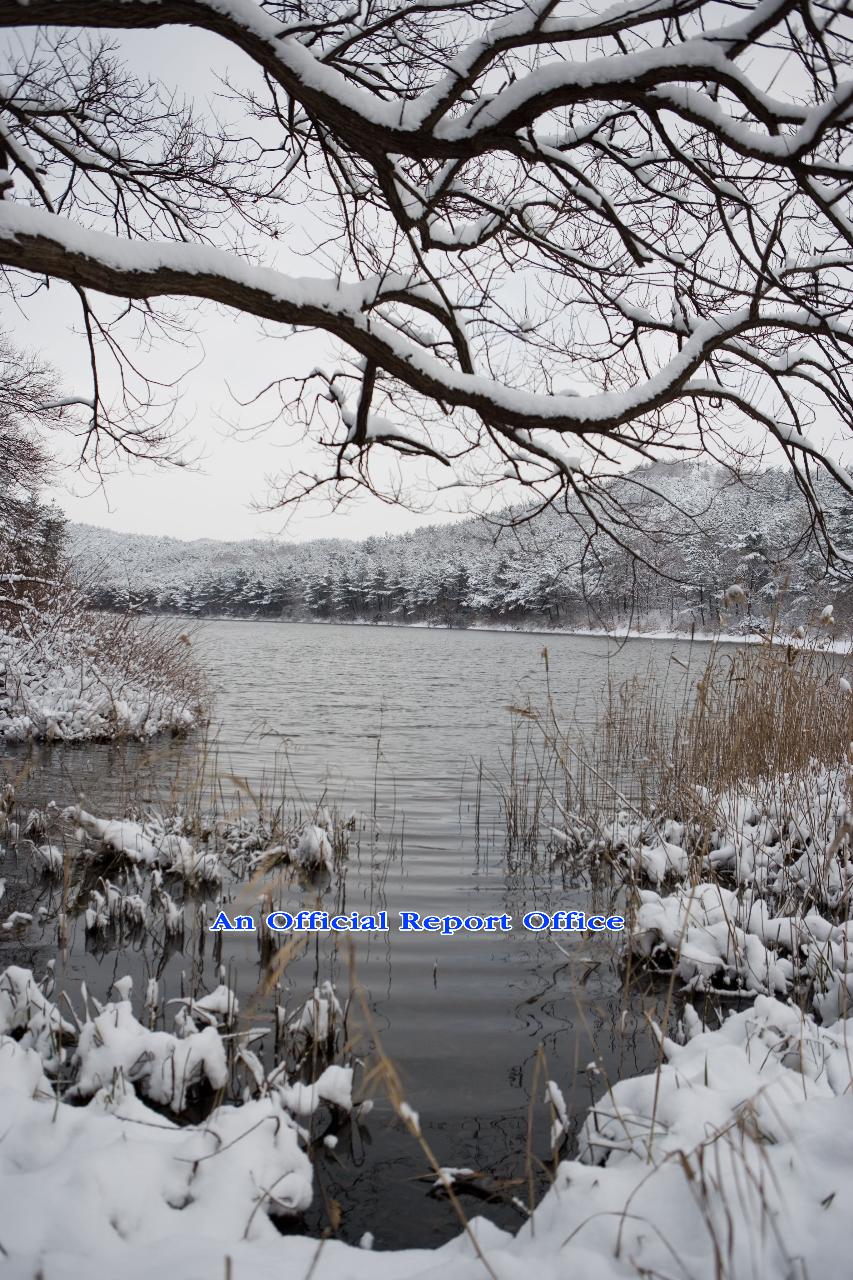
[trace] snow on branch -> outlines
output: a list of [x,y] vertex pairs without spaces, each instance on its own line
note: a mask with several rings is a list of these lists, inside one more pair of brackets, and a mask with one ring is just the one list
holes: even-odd
[[449,367],[371,316],[387,289],[405,300],[405,282],[376,279],[349,284],[320,279],[291,278],[270,268],[256,267],[231,254],[199,245],[127,242],[75,226],[67,220],[23,206],[6,204],[0,210],[0,263],[46,273],[84,287],[124,297],[184,296],[210,300],[272,321],[327,330],[425,395],[460,407],[471,408],[518,431],[547,428],[578,434],[611,431],[677,398],[693,372],[736,335],[772,328],[801,333],[829,331],[844,347],[853,342],[853,330],[847,322],[816,316],[806,309],[742,309],[695,325],[682,350],[632,392],[605,392],[587,397],[570,394],[541,395],[505,385],[488,377]]
[[[145,429],[127,427],[151,410],[144,393],[117,420],[99,382],[99,344],[137,376],[119,321],[101,315],[97,294],[115,295],[148,327],[167,323],[157,299],[205,299],[279,326],[316,329],[345,347],[324,379],[293,375],[294,397],[276,383],[284,417],[300,421],[325,457],[319,470],[307,465],[297,490],[380,488],[367,463],[377,448],[445,462],[461,486],[521,485],[537,502],[588,501],[581,489],[638,460],[701,454],[740,468],[769,444],[792,464],[818,516],[815,467],[848,486],[842,455],[829,455],[825,441],[853,435],[853,365],[849,317],[853,308],[853,19],[841,5],[783,0],[625,0],[585,13],[558,0],[366,0],[357,7],[329,0],[305,9],[279,0],[0,0],[0,27],[32,27],[33,54],[15,58],[0,85],[0,259],[16,292],[17,273],[69,281],[81,298],[93,372],[91,439],[105,433],[119,448],[145,450]],[[227,86],[228,124],[155,80],[133,78],[107,31],[177,27],[207,30],[249,70]],[[290,241],[326,274],[311,279],[276,270],[286,224]]]

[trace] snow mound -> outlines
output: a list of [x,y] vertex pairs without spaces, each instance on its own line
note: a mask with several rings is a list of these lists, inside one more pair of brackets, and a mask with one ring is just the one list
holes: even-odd
[[82,1026],[72,1064],[76,1074],[74,1083],[65,1096],[70,1100],[88,1099],[120,1077],[134,1086],[142,1096],[179,1114],[186,1110],[191,1092],[205,1082],[214,1091],[226,1086],[228,1075],[224,1045],[215,1028],[211,1026],[180,1039],[164,1031],[151,1031],[135,1019],[129,1000],[106,1004],[102,1012]]
[[[219,1274],[228,1256],[235,1276],[312,1273],[320,1280],[482,1279],[485,1267],[506,1280],[534,1269],[545,1280],[576,1274],[621,1280],[642,1275],[685,1274],[696,1280],[720,1277],[718,1243],[724,1242],[727,1280],[790,1274],[791,1258],[809,1275],[835,1274],[848,1246],[853,1164],[848,1137],[853,1119],[849,1046],[853,1020],[826,1027],[775,999],[758,996],[752,1009],[730,1016],[717,1030],[702,1029],[695,1014],[688,1015],[685,1044],[663,1039],[661,1071],[615,1084],[591,1108],[581,1134],[580,1158],[560,1164],[550,1191],[515,1238],[480,1219],[442,1249],[378,1253],[339,1242],[280,1235],[272,1219],[300,1214],[312,1201],[312,1173],[299,1128],[277,1087],[243,1105],[216,1107],[202,1125],[179,1126],[145,1106],[120,1070],[80,1107],[57,1100],[38,1053],[30,1045],[0,1035],[0,1195],[5,1271],[15,1280],[41,1273],[59,1280],[141,1280],[161,1270],[184,1277]],[[346,1102],[350,1084],[346,1070],[329,1068],[314,1084],[315,1091]],[[102,1012],[121,1039],[130,1025],[121,1001]],[[27,992],[29,979],[18,971],[15,988]],[[558,1113],[561,1094],[549,1086],[549,1097]]]

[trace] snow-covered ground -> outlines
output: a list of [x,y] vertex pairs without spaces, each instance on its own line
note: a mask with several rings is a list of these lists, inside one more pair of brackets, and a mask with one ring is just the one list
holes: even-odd
[[[57,1100],[56,1086],[43,1070],[61,1019],[23,971],[7,970],[0,982],[0,1023],[5,1031],[30,1023],[21,1040],[0,1037],[0,1234],[6,1275],[15,1280],[146,1278],[162,1270],[177,1278],[273,1276],[469,1280],[523,1277],[534,1267],[543,1278],[681,1276],[694,1280],[836,1274],[849,1246],[849,1198],[853,1183],[849,1135],[853,1117],[849,1019],[824,1027],[791,1006],[764,996],[711,1032],[690,1021],[685,1045],[663,1041],[661,1072],[622,1082],[603,1094],[584,1123],[578,1159],[562,1162],[550,1191],[515,1238],[480,1218],[438,1251],[373,1252],[338,1242],[280,1235],[273,1220],[304,1208],[312,1197],[312,1172],[296,1116],[275,1087],[237,1107],[219,1105],[201,1125],[180,1126],[144,1103],[142,1093],[173,1104],[175,1081],[188,1063],[216,1083],[226,1066],[212,1025],[179,1040],[140,1027],[124,999],[108,1005],[80,1031],[76,1056],[85,1106]],[[322,1076],[312,1102],[322,1101]]]
[[[23,968],[7,968],[0,979],[0,1236],[5,1274],[16,1280],[141,1279],[162,1270],[181,1280],[228,1275],[400,1280],[510,1280],[535,1270],[542,1278],[682,1276],[685,1280],[756,1280],[844,1273],[850,1245],[849,1202],[853,1189],[853,1040],[850,900],[851,770],[844,764],[706,797],[703,827],[626,812],[593,830],[578,827],[563,838],[591,858],[607,849],[637,891],[625,951],[673,986],[672,1018],[660,1035],[658,1071],[598,1087],[573,1157],[560,1163],[550,1190],[515,1237],[478,1217],[440,1250],[385,1251],[279,1233],[275,1221],[304,1209],[314,1195],[307,1118],[322,1108],[343,1116],[353,1111],[353,1073],[347,1064],[330,1064],[309,1083],[289,1077],[281,1065],[266,1070],[254,1053],[234,995],[225,987],[179,1005],[172,1030],[157,1029],[159,992],[150,983],[138,1017],[129,980],[118,980],[108,1004],[76,1009],[53,990],[53,969],[37,978]],[[41,858],[47,872],[58,874],[65,858],[104,849],[125,854],[134,877],[191,876],[211,873],[187,839],[162,825],[103,820],[74,809],[80,853]],[[178,1124],[189,1089],[221,1090],[236,1070],[243,1081],[235,1103],[219,1102],[202,1123]],[[552,1109],[556,1144],[563,1134],[563,1081],[554,1080],[535,1101]],[[290,1029],[314,1026],[317,1002],[334,1007],[332,990],[314,993]],[[411,1132],[416,1097],[396,1106]],[[281,855],[298,860],[302,838],[295,832]],[[245,857],[232,831],[225,844],[233,858]],[[425,1163],[413,1137],[413,1168]]]

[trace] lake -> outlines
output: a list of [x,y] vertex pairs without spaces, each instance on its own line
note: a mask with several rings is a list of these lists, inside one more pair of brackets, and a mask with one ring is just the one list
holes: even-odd
[[[521,1180],[512,1193],[526,1204],[531,1179],[539,1188],[547,1174],[549,1112],[543,1101],[546,1079],[557,1080],[573,1112],[582,1112],[602,1084],[585,1070],[592,1062],[613,1078],[646,1069],[655,1058],[637,996],[622,1013],[622,985],[611,939],[562,936],[560,952],[551,938],[519,928],[524,911],[587,908],[593,890],[544,848],[534,857],[505,849],[505,817],[493,780],[504,777],[512,748],[512,705],[544,705],[548,688],[558,718],[582,735],[597,721],[607,685],[652,668],[675,695],[706,661],[709,645],[634,639],[620,648],[606,639],[563,635],[219,621],[203,624],[193,642],[215,695],[217,771],[228,796],[269,785],[273,775],[307,816],[318,802],[353,818],[355,828],[343,878],[325,894],[292,878],[276,884],[273,904],[289,910],[319,906],[349,911],[388,910],[393,927],[399,909],[429,914],[512,914],[517,924],[512,933],[436,935],[395,932],[338,940],[315,936],[285,973],[284,994],[295,1008],[316,982],[332,976],[345,997],[352,973],[364,991],[370,1020],[354,1005],[351,1030],[366,1057],[376,1036],[398,1069],[407,1099],[419,1114],[424,1135],[441,1163]],[[326,1224],[324,1196],[340,1203],[344,1238],[355,1241],[369,1228],[378,1248],[434,1244],[459,1232],[452,1206],[428,1195],[426,1159],[379,1092],[371,1116],[316,1162],[317,1194],[308,1227],[321,1231]],[[107,817],[130,805],[169,807],[183,772],[193,772],[202,753],[201,734],[182,742],[79,747],[5,751],[5,772],[19,775],[22,801],[64,805],[83,795],[88,809]],[[79,919],[73,929],[62,980],[73,997],[82,979],[100,999],[121,974],[133,973],[138,996],[149,976],[161,978],[168,997],[190,985],[215,986],[221,961],[245,1008],[265,972],[256,937],[225,935],[215,949],[202,923],[186,929],[183,951],[168,953],[146,942],[122,949],[87,939]],[[43,966],[55,949],[54,923],[34,924],[23,938],[0,940],[0,962]],[[9,909],[34,910],[54,893],[10,856],[4,865]],[[465,1208],[514,1227],[522,1220],[510,1203],[484,1206],[466,1198]],[[264,884],[228,886],[236,908],[256,912]],[[535,1160],[524,1161],[529,1136]],[[548,646],[548,687],[542,650]]]

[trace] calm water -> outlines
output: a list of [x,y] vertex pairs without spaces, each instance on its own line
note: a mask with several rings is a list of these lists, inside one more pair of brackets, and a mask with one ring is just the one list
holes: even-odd
[[[511,748],[510,704],[545,703],[544,645],[548,647],[550,689],[559,717],[588,730],[598,715],[606,685],[653,666],[674,689],[705,659],[708,646],[634,640],[619,650],[604,639],[521,634],[233,622],[206,623],[195,642],[215,690],[219,770],[230,793],[239,777],[255,790],[276,771],[306,812],[319,801],[359,815],[343,882],[323,894],[294,880],[275,885],[274,904],[289,909],[318,905],[349,910],[388,909],[392,927],[401,908],[436,914],[513,914],[517,927],[511,934],[436,936],[395,932],[356,939],[353,951],[320,937],[286,971],[284,987],[294,1005],[319,980],[332,975],[346,994],[351,964],[367,996],[374,1030],[396,1065],[427,1139],[441,1163],[525,1179],[515,1193],[528,1200],[524,1150],[530,1124],[536,1157],[547,1158],[548,1108],[543,1105],[544,1081],[553,1077],[579,1115],[590,1099],[586,1065],[596,1058],[611,1075],[646,1069],[651,1053],[636,1004],[621,1018],[621,983],[608,940],[577,941],[563,934],[564,956],[548,938],[519,928],[525,910],[587,907],[591,891],[551,858],[506,858],[502,814],[489,775],[501,776]],[[316,1207],[308,1226],[324,1227],[323,1191],[342,1205],[344,1238],[356,1240],[370,1228],[379,1247],[435,1243],[459,1231],[452,1207],[427,1195],[426,1160],[380,1094],[366,1124],[343,1135],[336,1151],[318,1159]],[[128,804],[167,804],[181,770],[191,768],[201,746],[195,740],[116,748],[43,749],[29,764],[23,799],[67,803],[81,795],[98,814],[113,814]],[[168,996],[193,982],[215,986],[217,966],[209,934],[189,926],[183,952],[168,955],[147,943],[132,950],[95,949],[77,922],[64,976],[71,995],[82,978],[101,997],[122,973],[162,979]],[[224,937],[221,956],[245,1007],[263,974],[256,937]],[[55,952],[54,925],[33,926],[23,939],[0,941],[0,963],[42,964]],[[10,859],[5,864],[8,910],[48,903],[50,890]],[[466,1208],[514,1227],[521,1221],[515,1209],[466,1201]],[[233,886],[234,899],[245,911],[257,910],[261,886]],[[369,1057],[371,1033],[356,1012],[352,1028]],[[5,771],[19,773],[24,756],[7,751]]]

